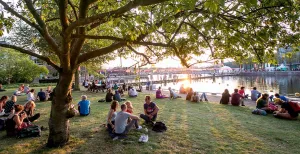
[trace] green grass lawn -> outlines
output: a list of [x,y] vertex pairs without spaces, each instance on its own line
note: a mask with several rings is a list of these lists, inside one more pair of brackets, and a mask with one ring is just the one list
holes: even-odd
[[[75,117],[70,120],[71,130],[71,136],[69,144],[62,148],[50,149],[45,147],[48,135],[48,131],[42,132],[42,137],[36,138],[17,139],[13,138],[6,138],[4,131],[0,132],[0,153],[99,153],[277,153],[281,154],[286,153],[300,153],[299,145],[300,143],[300,124],[299,120],[293,121],[283,120],[273,118],[271,114],[267,116],[251,115],[251,108],[243,107],[237,107],[222,105],[215,103],[193,103],[180,99],[171,101],[167,99],[161,100],[153,99],[160,108],[158,121],[162,121],[167,125],[168,129],[165,133],[156,133],[149,130],[149,141],[146,143],[139,143],[138,139],[143,132],[134,130],[130,131],[127,139],[112,141],[102,124],[106,123],[106,118],[110,104],[96,102],[101,98],[105,98],[102,92],[98,93],[80,92],[73,92],[74,104],[77,104],[82,94],[86,94],[91,102],[91,115],[84,117]],[[47,126],[50,107],[50,102],[45,102],[41,103],[37,102],[37,112],[41,112],[41,117],[35,124],[42,126]],[[143,110],[144,93],[136,98],[127,99],[133,103],[134,109],[134,114],[140,114]],[[25,96],[18,97],[18,104],[25,104]],[[0,95],[10,95],[12,90],[0,93]],[[140,124],[144,124],[141,120]]]

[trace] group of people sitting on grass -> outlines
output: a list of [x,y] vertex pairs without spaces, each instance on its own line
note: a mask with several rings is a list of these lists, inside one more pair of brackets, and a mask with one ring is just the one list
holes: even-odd
[[[200,102],[204,99],[206,101],[208,101],[207,96],[206,98],[206,93],[203,92],[200,96],[198,92],[194,92],[192,88],[186,88],[189,90],[184,90],[184,95],[185,94],[187,94],[186,99],[187,100],[194,102]],[[181,98],[181,96],[179,96],[170,86],[168,89],[170,93],[170,96],[163,95],[162,92],[162,91],[160,86],[156,92],[156,98],[159,99],[168,98],[172,99]],[[178,91],[180,92],[181,93],[183,92],[182,89]]]
[[[251,90],[251,100],[256,101],[256,109],[251,113],[265,115],[268,113],[273,113],[274,117],[288,119],[296,119],[298,116],[299,111],[300,113],[300,107],[298,103],[289,101],[285,96],[282,96],[277,93],[273,96],[274,95],[268,96],[270,95],[266,93],[262,94],[258,92],[256,87],[253,87],[253,90]],[[221,101],[220,99],[220,104],[229,104],[229,102],[234,106],[240,106],[238,105],[244,106],[244,99],[248,97],[249,96],[245,94],[244,88],[246,87],[241,87],[240,90],[236,89],[234,89],[234,94],[233,92],[230,96],[228,89],[224,89],[226,90],[222,93]],[[231,100],[230,102],[230,98],[231,96]],[[281,106],[280,108],[279,110],[279,106]]]
[[156,120],[159,109],[157,105],[153,102],[151,101],[151,97],[146,95],[145,99],[144,108],[144,114],[140,114],[139,118],[138,116],[133,114],[133,107],[131,102],[129,101],[126,102],[120,106],[120,111],[116,111],[118,110],[119,102],[115,100],[111,103],[110,109],[108,113],[107,120],[107,129],[111,137],[118,137],[125,136],[133,127],[137,129],[138,130],[143,128],[139,125],[139,122],[140,118],[144,119],[147,124],[153,124],[153,120],[154,122]]
[[36,105],[35,105],[34,101],[31,100],[27,102],[23,105],[17,104],[17,96],[13,95],[10,100],[8,100],[8,96],[2,96],[0,100],[0,116],[5,117],[1,120],[5,120],[7,136],[15,136],[18,132],[27,127],[34,121],[40,117],[40,113],[34,114],[34,113]]

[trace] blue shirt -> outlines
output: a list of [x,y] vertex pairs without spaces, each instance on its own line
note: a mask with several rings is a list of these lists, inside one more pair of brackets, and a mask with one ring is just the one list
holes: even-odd
[[282,101],[287,102],[288,102],[288,100],[285,96],[281,96],[279,97]]
[[90,101],[88,100],[83,100],[78,103],[78,104],[80,107],[80,112],[79,110],[80,114],[84,114],[85,115],[89,114]]
[[39,97],[40,101],[45,101],[46,99],[46,93],[42,91],[41,91],[39,92],[38,92],[37,96]]

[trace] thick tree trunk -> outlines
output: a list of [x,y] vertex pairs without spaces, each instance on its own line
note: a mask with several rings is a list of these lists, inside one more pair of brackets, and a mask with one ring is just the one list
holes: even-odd
[[57,85],[54,90],[54,96],[52,101],[50,117],[49,122],[49,134],[47,146],[50,147],[57,147],[65,145],[68,142],[69,138],[69,118],[70,118],[75,115],[74,114],[70,114],[70,105],[72,101],[71,92],[71,84],[73,75],[74,74],[70,72],[68,73],[61,73],[60,76],[59,81]]
[[80,91],[80,81],[79,72],[77,68],[77,71],[75,73],[75,85],[74,90],[76,91]]

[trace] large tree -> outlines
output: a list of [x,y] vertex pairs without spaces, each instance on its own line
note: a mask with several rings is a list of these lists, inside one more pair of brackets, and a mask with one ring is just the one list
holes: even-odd
[[[177,56],[182,64],[188,67],[196,63],[231,57],[244,57],[249,54],[256,55],[274,54],[273,49],[281,42],[281,38],[298,38],[299,24],[299,14],[298,5],[292,0],[166,0],[37,0],[20,0],[16,4],[6,2],[9,0],[0,0],[0,4],[7,14],[0,15],[0,35],[5,30],[11,30],[13,23],[25,28],[33,35],[26,35],[28,41],[12,41],[0,42],[0,46],[14,49],[21,52],[42,59],[59,71],[59,81],[55,89],[55,95],[52,103],[49,121],[49,131],[48,146],[61,146],[69,141],[69,118],[73,116],[69,110],[72,99],[70,89],[72,78],[79,65],[97,57],[114,56],[114,51],[125,47],[124,52],[136,54],[143,57],[143,61],[149,63],[162,59],[167,56]],[[209,53],[209,58],[205,60],[194,58]],[[146,50],[144,52],[137,50],[139,46],[144,46]],[[15,38],[20,38],[17,32]],[[295,39],[289,39],[290,44]]]

